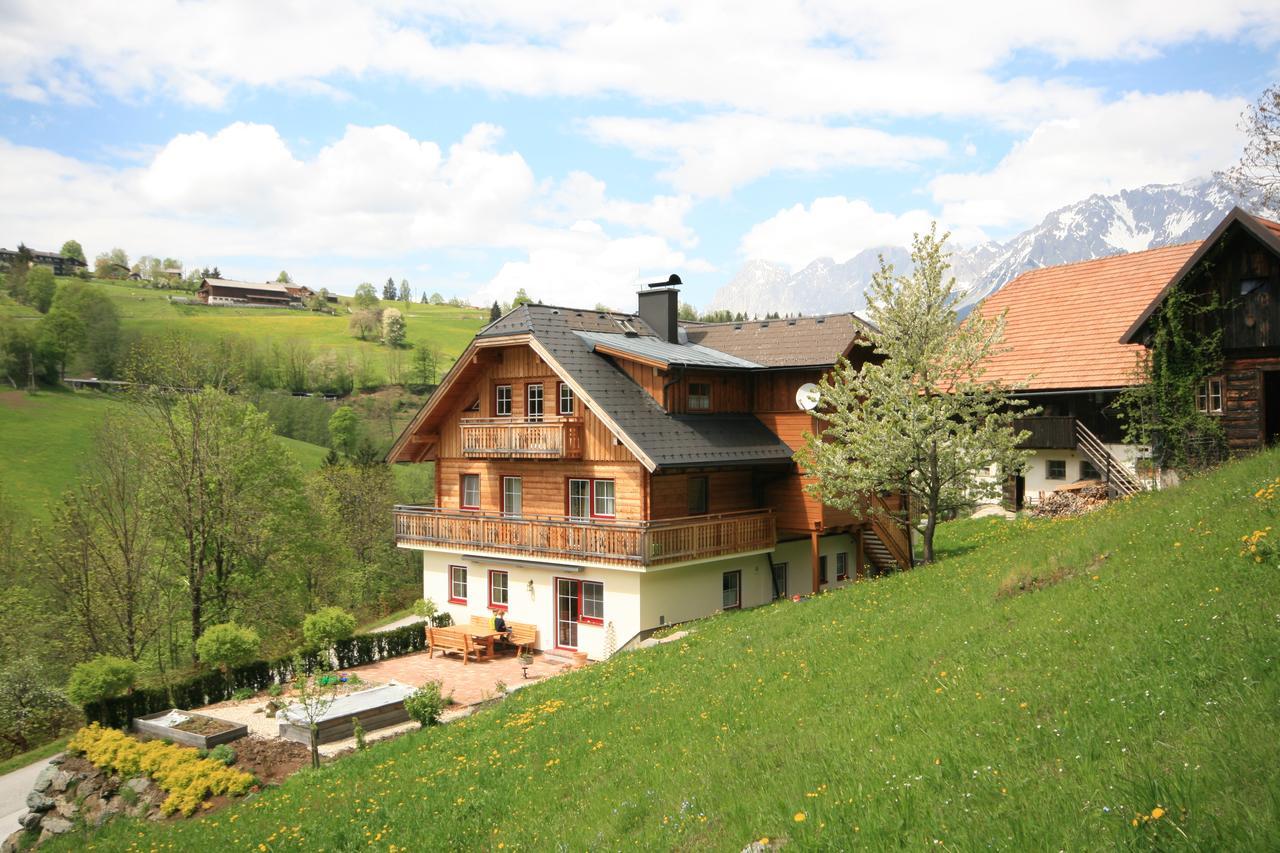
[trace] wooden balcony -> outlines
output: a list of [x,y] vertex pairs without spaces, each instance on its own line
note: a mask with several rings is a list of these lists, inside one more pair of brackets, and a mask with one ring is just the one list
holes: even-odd
[[517,419],[508,417],[463,419],[460,423],[462,451],[465,456],[473,458],[582,458],[582,421],[576,418],[549,418],[541,420]]
[[1030,436],[1018,446],[1024,449],[1074,449],[1077,445],[1076,418],[1068,416],[1035,416],[1014,420],[1014,431],[1030,431]]
[[775,519],[770,509],[652,521],[605,521],[557,517],[508,517],[500,514],[463,511],[430,507],[396,506],[394,513],[397,546],[431,546],[486,553],[536,557],[547,560],[566,560],[642,566],[654,566],[772,549],[776,543]]

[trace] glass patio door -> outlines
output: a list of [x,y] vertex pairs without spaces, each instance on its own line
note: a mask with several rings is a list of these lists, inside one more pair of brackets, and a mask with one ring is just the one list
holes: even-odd
[[556,582],[557,588],[557,646],[567,648],[576,649],[578,644],[578,629],[580,598],[580,581],[558,578]]

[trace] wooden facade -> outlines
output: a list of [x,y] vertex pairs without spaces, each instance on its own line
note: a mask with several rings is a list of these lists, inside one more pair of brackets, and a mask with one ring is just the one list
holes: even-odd
[[[573,396],[568,377],[541,357],[532,338],[516,335],[506,339],[476,339],[402,441],[409,460],[435,462],[435,506],[395,508],[398,543],[408,546],[480,552],[645,567],[768,551],[780,540],[847,532],[858,540],[856,573],[865,564],[859,530],[874,542],[873,521],[827,507],[804,490],[806,481],[792,461],[650,470],[604,416]],[[822,377],[820,367],[770,371],[682,369],[618,353],[602,354],[671,415],[753,414],[791,449],[800,449],[804,434],[821,428],[816,418],[795,406],[797,389]],[[903,532],[879,529],[905,565],[911,564]]]
[[1227,230],[1183,279],[1183,286],[1201,299],[1214,298],[1220,307],[1215,313],[1197,318],[1198,334],[1220,333],[1223,359],[1220,371],[1207,379],[1222,382],[1222,409],[1209,413],[1220,417],[1229,449],[1236,453],[1253,451],[1280,441],[1280,256],[1270,244],[1237,223]]

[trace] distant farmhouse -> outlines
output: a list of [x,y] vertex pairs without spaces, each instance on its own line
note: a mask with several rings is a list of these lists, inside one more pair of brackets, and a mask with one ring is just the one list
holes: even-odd
[[[288,307],[292,305],[300,305],[316,294],[310,288],[301,285],[272,282],[258,283],[212,278],[204,278],[196,294],[200,301],[212,306],[269,307]],[[327,301],[337,303],[337,297],[329,295]]]
[[[55,275],[60,276],[73,275],[78,268],[86,268],[86,264],[78,259],[65,257],[57,253],[45,252],[29,249],[34,264],[52,267]],[[18,260],[19,254],[18,250],[11,250],[0,248],[0,266],[9,267]]]

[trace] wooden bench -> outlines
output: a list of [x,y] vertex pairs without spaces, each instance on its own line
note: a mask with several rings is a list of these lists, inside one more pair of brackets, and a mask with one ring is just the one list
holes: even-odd
[[449,652],[457,652],[461,654],[465,666],[469,654],[479,660],[479,649],[473,642],[471,637],[463,632],[446,628],[428,628],[429,659],[434,657],[434,653],[438,648],[442,653]]
[[474,628],[485,630],[492,630],[491,621],[490,617],[478,615],[470,615],[470,625]]
[[532,651],[537,641],[537,625],[525,623],[508,622],[507,625],[510,630],[508,642],[516,647],[517,654],[521,654],[527,651]]

